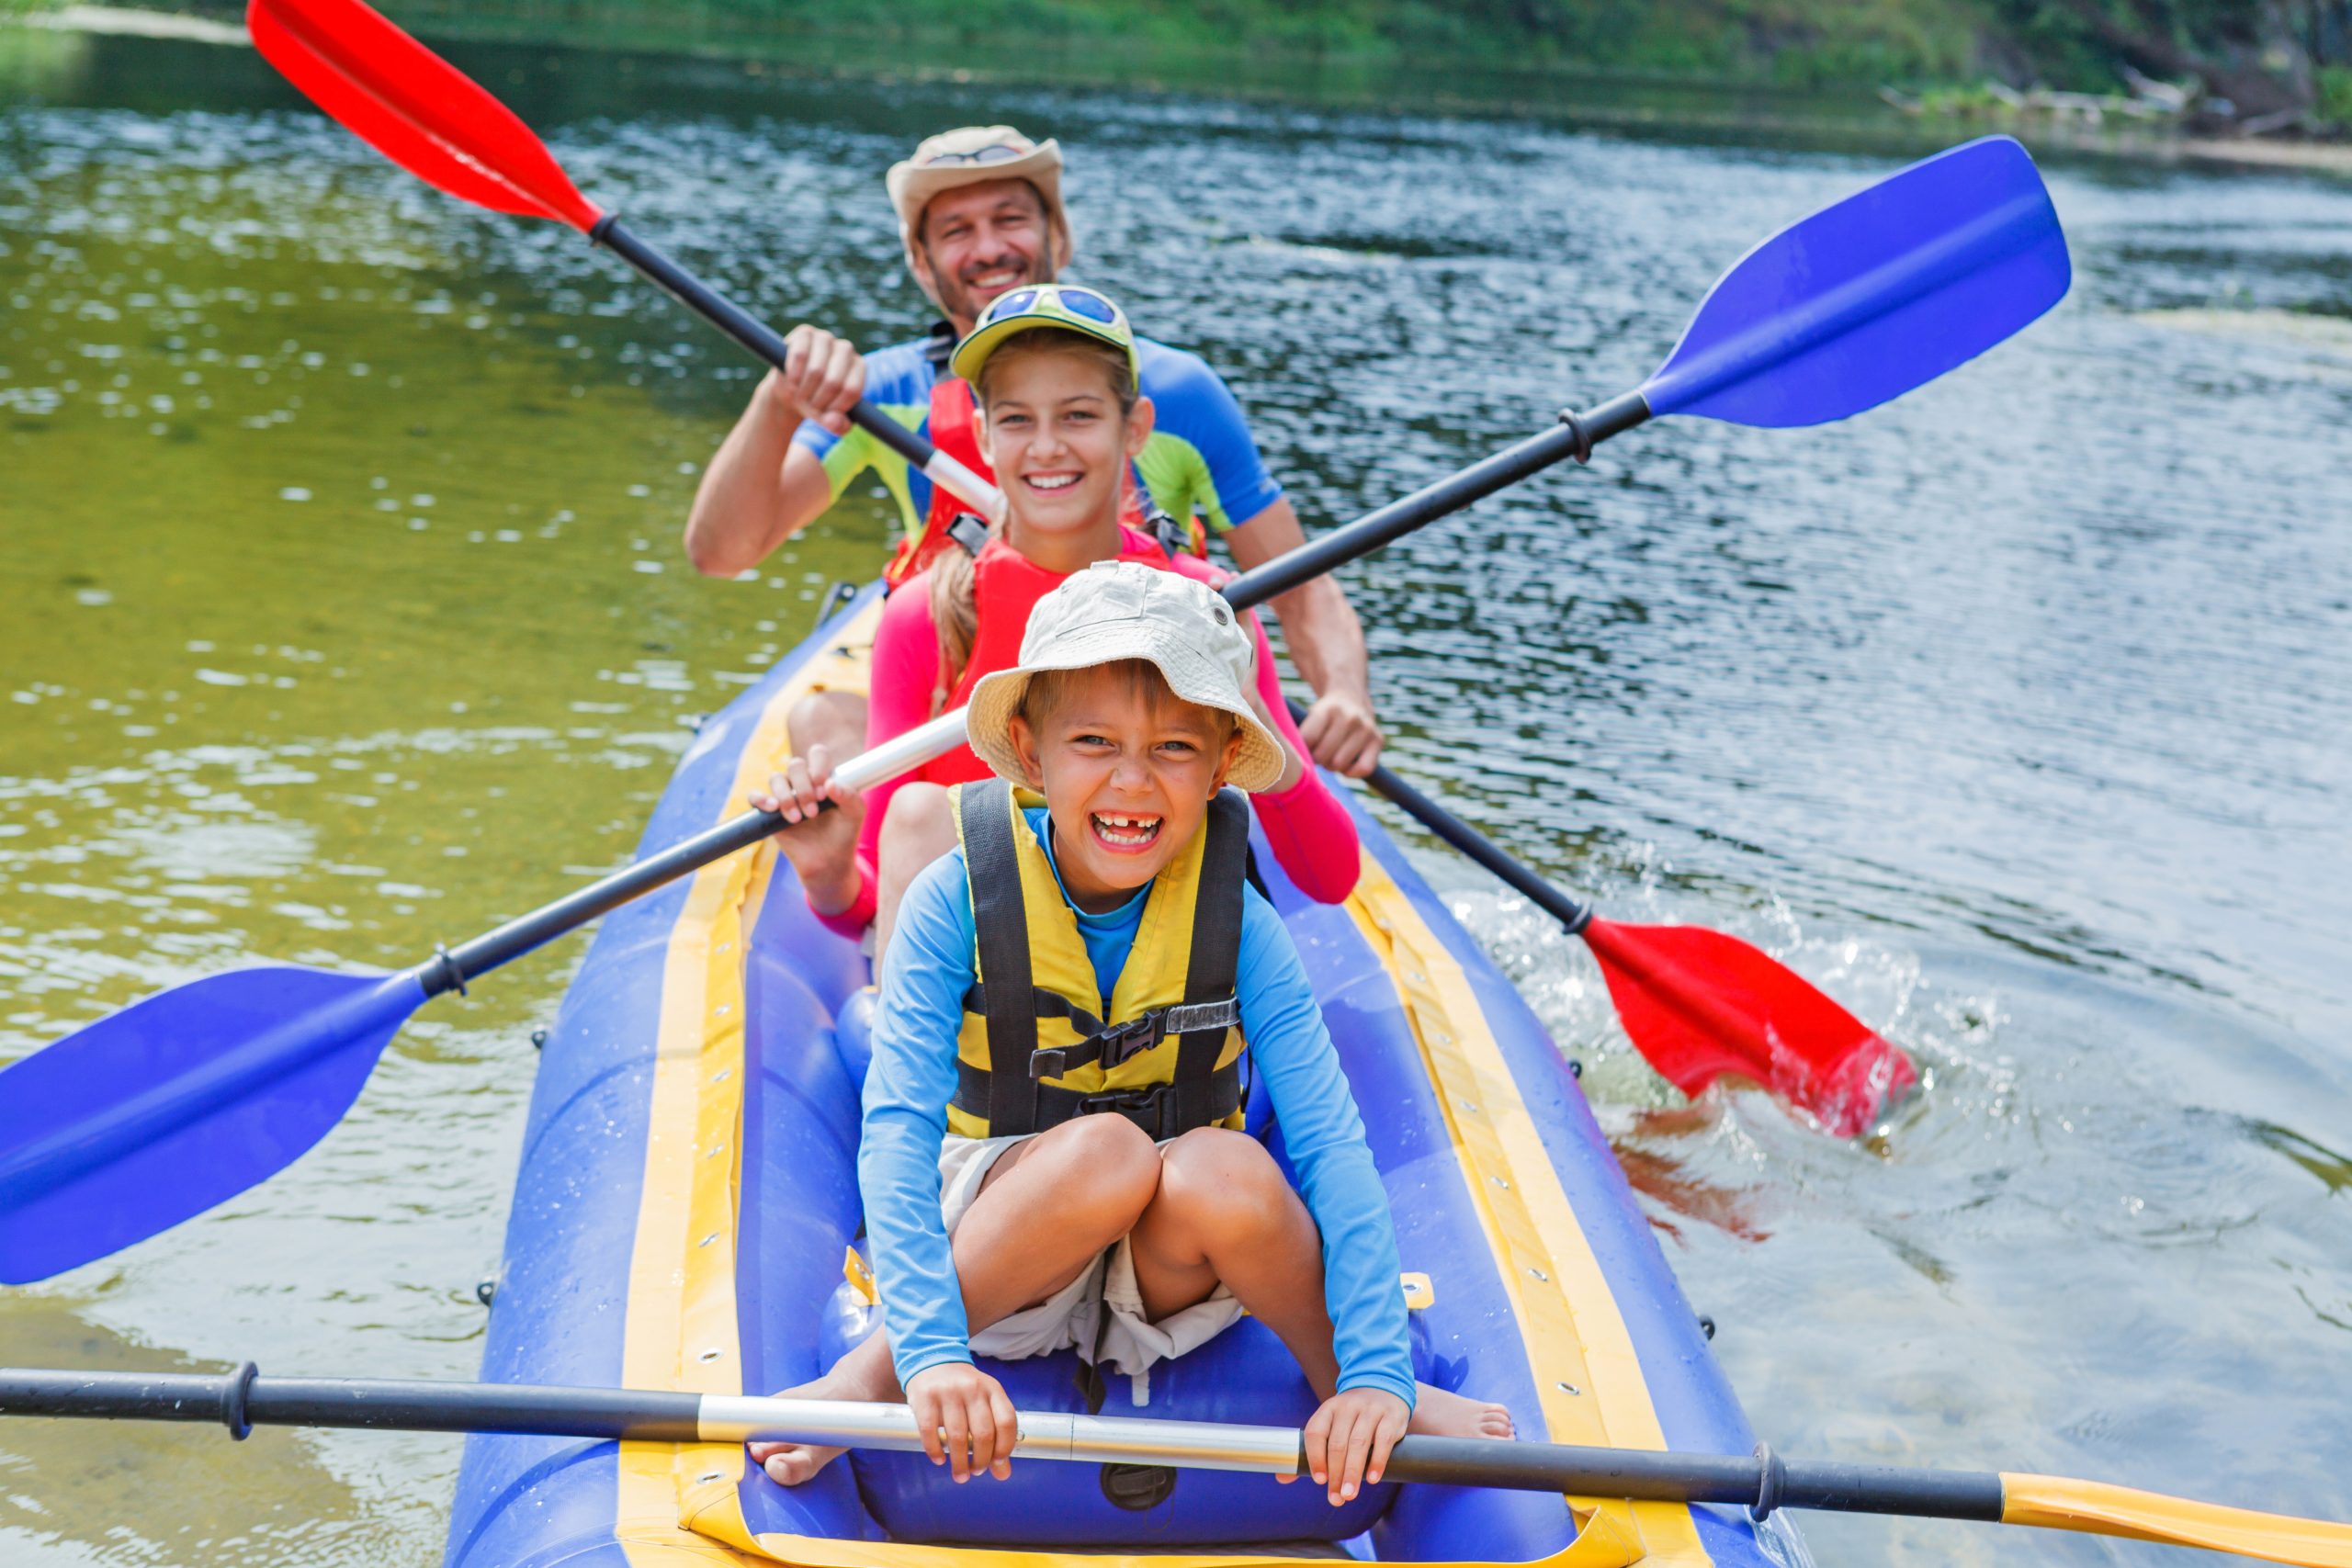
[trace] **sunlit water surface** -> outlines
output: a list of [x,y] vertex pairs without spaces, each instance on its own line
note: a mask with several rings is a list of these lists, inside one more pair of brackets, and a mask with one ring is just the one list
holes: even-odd
[[[1786,1452],[2088,1474],[2290,1511],[2352,1513],[2352,852],[2346,845],[2352,628],[2352,188],[2311,178],[2062,164],[2049,171],[2078,265],[2075,294],[2027,337],[1897,405],[1828,430],[1771,434],[1667,422],[1352,569],[1397,764],[1520,853],[1623,916],[1706,922],[1767,943],[1917,1055],[1928,1087],[1864,1145],[1827,1141],[1751,1093],[1684,1106],[1630,1054],[1581,948],[1433,848],[1422,861],[1570,1048],[1757,1427]],[[751,384],[740,356],[562,230],[483,217],[430,193],[300,106],[243,51],[0,32],[0,1061],[161,987],[256,959],[394,965],[518,911],[624,858],[689,730],[806,631],[827,583],[873,570],[886,520],[864,495],[742,581],[693,578],[674,541],[697,472]],[[1307,517],[1344,519],[1641,378],[1717,272],[1759,234],[1889,168],[1874,156],[1617,140],[1566,129],[992,88],[787,83],[720,65],[479,50],[459,58],[522,105],[586,187],[778,323],[805,315],[876,344],[922,325],[878,187],[882,166],[926,129],[1007,118],[1069,145],[1084,276],[1225,370]],[[533,1059],[579,945],[553,948],[404,1030],[345,1125],[282,1178],[125,1255],[0,1300],[0,1360],[463,1377],[473,1370]],[[11,1563],[435,1562],[458,1444],[425,1437],[27,1427],[0,1431],[0,1555]],[[2158,1549],[1939,1524],[1811,1519],[1824,1562],[2156,1561]]]

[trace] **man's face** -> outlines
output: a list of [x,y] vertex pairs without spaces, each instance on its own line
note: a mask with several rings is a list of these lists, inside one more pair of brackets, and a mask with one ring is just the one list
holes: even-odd
[[913,262],[919,278],[929,286],[959,335],[969,333],[981,311],[998,296],[1023,284],[1052,282],[1056,268],[1051,231],[1040,194],[1023,179],[1007,178],[956,187],[933,199],[925,209]]

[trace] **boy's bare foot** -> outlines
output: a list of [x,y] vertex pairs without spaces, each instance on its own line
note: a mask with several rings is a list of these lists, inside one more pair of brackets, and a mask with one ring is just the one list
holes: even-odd
[[1483,1402],[1419,1383],[1408,1431],[1416,1435],[1505,1439],[1514,1437],[1514,1427],[1509,1411],[1500,1404]]
[[[888,1356],[863,1355],[853,1349],[831,1372],[808,1383],[779,1392],[778,1397],[786,1397],[882,1403],[897,1399],[900,1394]],[[842,1448],[784,1442],[752,1442],[747,1445],[749,1456],[774,1481],[787,1487],[803,1484],[846,1450]],[[873,1370],[878,1366],[880,1376],[877,1382]]]

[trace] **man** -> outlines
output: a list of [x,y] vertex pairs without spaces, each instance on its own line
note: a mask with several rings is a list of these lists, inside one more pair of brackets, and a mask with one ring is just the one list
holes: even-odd
[[[786,368],[767,374],[705,473],[686,525],[685,550],[699,571],[731,576],[749,569],[831,505],[860,470],[873,467],[899,506],[907,533],[893,571],[919,568],[964,502],[939,494],[921,472],[847,421],[846,412],[864,395],[972,467],[970,390],[944,373],[946,354],[997,296],[1024,284],[1052,281],[1072,254],[1071,235],[1060,197],[1061,155],[1054,141],[1035,143],[1007,126],[964,128],[930,138],[887,175],[910,273],[945,318],[925,337],[862,355],[846,342],[806,323],[789,333]],[[1143,391],[1158,408],[1158,427],[1136,465],[1145,498],[1179,521],[1197,516],[1246,570],[1300,547],[1305,536],[1294,509],[1264,468],[1238,405],[1222,381],[1197,356],[1139,338]],[[1292,658],[1319,694],[1301,731],[1317,762],[1355,777],[1370,773],[1384,743],[1372,711],[1363,628],[1336,580],[1325,575],[1273,600]],[[796,721],[796,743],[824,738],[839,755],[863,745],[862,706],[846,699]]]

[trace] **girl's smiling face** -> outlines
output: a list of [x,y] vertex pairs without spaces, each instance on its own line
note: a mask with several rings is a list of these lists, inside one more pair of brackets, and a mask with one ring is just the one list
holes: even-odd
[[1031,785],[1044,792],[1053,827],[1055,858],[1064,886],[1079,908],[1095,914],[1115,908],[1166,867],[1196,833],[1242,742],[1236,722],[1223,711],[1182,701],[1169,691],[1156,666],[1138,660],[1034,677],[1022,710],[1011,719],[1010,735]]
[[1009,525],[1018,536],[1066,536],[1100,527],[1117,513],[1124,478],[1151,433],[1154,413],[1148,399],[1124,411],[1102,356],[1075,343],[1068,349],[1052,346],[1052,338],[1066,335],[1041,331],[1045,343],[1034,347],[1017,341],[998,351],[986,370],[983,438],[988,457],[1007,500]]

